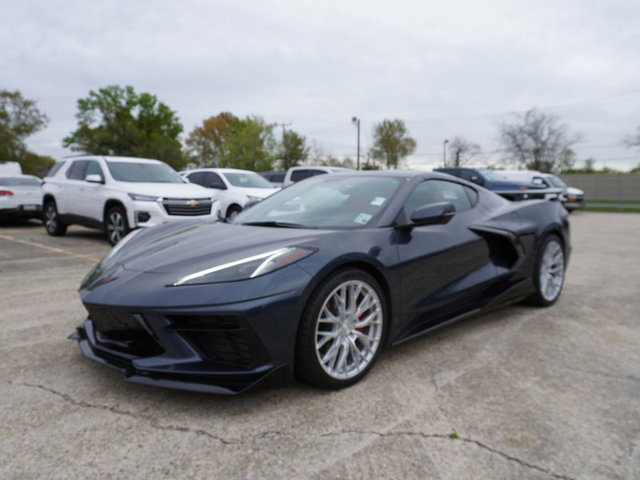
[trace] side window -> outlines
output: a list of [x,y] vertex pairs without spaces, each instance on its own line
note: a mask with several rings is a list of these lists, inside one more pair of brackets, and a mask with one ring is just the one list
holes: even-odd
[[187,175],[188,180],[193,183],[198,185],[205,186],[205,173],[203,172],[197,172]]
[[218,174],[217,174],[213,172],[206,172],[206,186],[212,188],[222,189],[226,189],[226,186],[223,181]]
[[[424,205],[447,201],[452,203],[457,213],[463,212],[472,208],[472,202],[467,191],[464,186],[457,183],[440,180],[426,180],[417,186],[406,201],[404,206],[406,215],[409,217],[416,209]],[[475,192],[468,193],[475,195]]]
[[469,170],[462,170],[461,173],[460,177],[464,179],[464,180],[471,181],[472,177],[475,175],[473,171]]
[[91,174],[98,175],[100,176],[103,181],[104,181],[104,176],[101,168],[98,162],[91,160],[90,162],[89,160],[86,170],[85,177]]
[[84,180],[86,176],[86,172],[89,161],[85,160],[77,160],[79,161],[74,161],[66,172],[66,176],[68,179],[79,180]]
[[307,176],[311,177],[325,174],[329,173],[322,170],[311,170],[309,175]]
[[305,169],[299,169],[301,170],[296,170],[292,172],[291,176],[291,180],[294,182],[298,182],[299,181],[307,178],[311,176],[312,172],[312,171]]

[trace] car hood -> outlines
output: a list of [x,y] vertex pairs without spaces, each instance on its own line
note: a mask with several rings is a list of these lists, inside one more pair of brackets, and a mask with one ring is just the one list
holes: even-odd
[[126,270],[153,273],[187,274],[263,253],[280,248],[292,246],[303,246],[323,235],[332,232],[314,230],[236,225],[217,222],[197,223],[179,222],[141,231],[110,258],[105,258],[104,263],[116,263]]
[[162,197],[177,198],[211,198],[213,195],[211,191],[199,185],[182,183],[155,183],[119,182],[119,188],[126,186],[126,191],[130,193]]
[[577,188],[573,187],[567,187],[567,191],[566,189],[568,195],[579,196],[585,195],[583,194],[585,193],[581,190]]

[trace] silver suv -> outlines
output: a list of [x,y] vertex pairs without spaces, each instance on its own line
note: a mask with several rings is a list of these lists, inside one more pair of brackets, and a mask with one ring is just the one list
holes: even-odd
[[43,218],[48,235],[56,236],[64,235],[68,225],[77,224],[104,230],[110,243],[114,245],[131,230],[140,227],[148,227],[171,221],[191,218],[218,219],[219,203],[209,190],[198,185],[188,183],[165,163],[155,160],[128,157],[78,156],[56,163],[43,181]]

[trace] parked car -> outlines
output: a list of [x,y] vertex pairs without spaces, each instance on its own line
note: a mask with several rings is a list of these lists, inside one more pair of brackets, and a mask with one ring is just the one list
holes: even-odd
[[296,166],[288,169],[283,180],[283,186],[286,187],[297,182],[314,176],[326,174],[352,171],[354,170],[342,167],[322,166]]
[[214,189],[218,192],[217,197],[220,201],[220,212],[228,220],[232,219],[245,208],[248,203],[255,203],[278,191],[270,182],[257,173],[247,170],[223,168],[201,168],[180,173],[191,182],[207,188]]
[[542,185],[529,182],[507,180],[505,176],[499,171],[483,168],[455,167],[448,167],[446,168],[436,168],[434,171],[445,173],[458,177],[484,187],[497,193],[508,199],[513,200],[534,199],[545,198],[545,192],[541,191],[546,188]]
[[284,179],[287,171],[281,170],[276,171],[257,172],[271,183],[273,187],[280,188],[284,187]]
[[0,176],[0,219],[5,218],[21,218],[25,219],[42,217],[42,198],[41,179],[35,176],[18,174],[9,176]]
[[323,175],[292,185],[239,214],[232,223],[191,222],[186,227],[170,224],[133,233],[88,274],[78,291],[89,315],[73,336],[85,357],[123,372],[127,381],[157,386],[234,395],[258,386],[285,384],[294,377],[324,388],[343,388],[362,380],[384,349],[472,315],[525,299],[538,306],[551,306],[560,296],[570,250],[568,213],[558,201],[510,202],[486,189],[448,175],[419,172],[383,171]]
[[44,220],[48,235],[64,235],[68,225],[77,224],[104,230],[110,243],[116,245],[130,230],[140,227],[148,227],[188,218],[218,219],[219,203],[210,191],[198,185],[190,184],[167,164],[156,160],[126,157],[90,156],[78,156],[56,164],[43,180],[43,198]]
[[512,181],[525,182],[544,186],[551,189],[561,189],[561,201],[567,210],[572,210],[584,207],[584,192],[577,188],[569,186],[561,179],[555,175],[549,173],[545,173],[529,170],[522,170],[508,171],[500,171],[508,180]]

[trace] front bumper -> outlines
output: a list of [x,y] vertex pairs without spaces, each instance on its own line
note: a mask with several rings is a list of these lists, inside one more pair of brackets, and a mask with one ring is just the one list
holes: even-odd
[[236,395],[256,388],[281,386],[292,381],[293,348],[299,314],[296,299],[289,292],[264,299],[218,307],[213,311],[186,309],[153,312],[84,303],[90,315],[70,338],[78,341],[82,354],[87,358],[124,373],[127,382],[201,392]]

